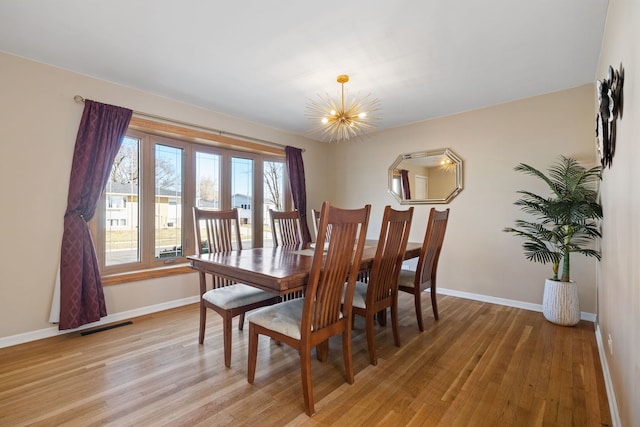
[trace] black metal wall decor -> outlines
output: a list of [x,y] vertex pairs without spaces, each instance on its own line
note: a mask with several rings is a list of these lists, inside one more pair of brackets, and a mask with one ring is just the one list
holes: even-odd
[[608,75],[608,79],[598,80],[596,86],[599,109],[596,119],[596,133],[598,144],[598,151],[603,169],[606,167],[611,167],[612,159],[615,151],[616,129],[616,120],[622,117],[623,96],[622,91],[624,80],[624,71],[621,64],[619,71],[609,66]]

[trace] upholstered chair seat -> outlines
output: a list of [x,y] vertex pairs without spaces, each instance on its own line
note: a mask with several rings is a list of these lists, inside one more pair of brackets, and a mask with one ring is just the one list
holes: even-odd
[[403,268],[400,272],[399,279],[399,284],[400,286],[409,287],[415,287],[415,285],[414,281],[416,272],[413,270],[411,270]]
[[266,307],[253,311],[247,315],[247,320],[255,324],[290,337],[296,339],[301,339],[301,320],[304,302],[303,298],[299,298],[280,303],[276,306]]
[[273,294],[268,293],[254,287],[243,284],[234,284],[218,288],[212,289],[203,294],[202,297],[204,300],[225,310],[233,309],[243,306],[249,305],[263,301],[273,299]]
[[361,282],[356,282],[355,292],[352,303],[353,307],[364,309],[366,308],[366,300],[367,290],[368,286],[367,283]]

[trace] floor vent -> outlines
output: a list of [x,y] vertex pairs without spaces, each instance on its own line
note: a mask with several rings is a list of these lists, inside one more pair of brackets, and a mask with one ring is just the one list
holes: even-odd
[[80,333],[83,336],[88,335],[104,331],[120,327],[133,324],[133,322],[131,321],[125,321],[127,322],[123,322],[106,326],[104,327],[94,329],[85,331]]

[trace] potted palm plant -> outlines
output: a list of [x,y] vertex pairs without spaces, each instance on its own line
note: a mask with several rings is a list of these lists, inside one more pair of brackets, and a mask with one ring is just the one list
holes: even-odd
[[514,203],[531,216],[531,220],[516,220],[515,227],[508,227],[503,230],[524,238],[523,248],[525,257],[533,262],[551,263],[553,267],[553,277],[546,280],[543,299],[543,314],[547,320],[560,325],[571,326],[577,324],[580,319],[580,313],[577,288],[570,275],[570,254],[577,253],[600,259],[600,253],[592,248],[593,240],[601,236],[597,221],[602,218],[602,207],[598,201],[597,188],[602,175],[602,168],[598,166],[587,169],[570,157],[560,156],[557,162],[551,166],[546,174],[526,164],[518,164],[513,170],[539,178],[546,183],[551,193],[547,198],[528,191],[517,191],[522,196]]

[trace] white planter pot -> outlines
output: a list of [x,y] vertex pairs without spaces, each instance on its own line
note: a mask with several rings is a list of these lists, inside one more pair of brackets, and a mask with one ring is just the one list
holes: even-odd
[[580,312],[577,285],[573,282],[563,282],[546,279],[542,304],[544,317],[549,321],[556,324],[564,326],[575,326],[580,320]]

